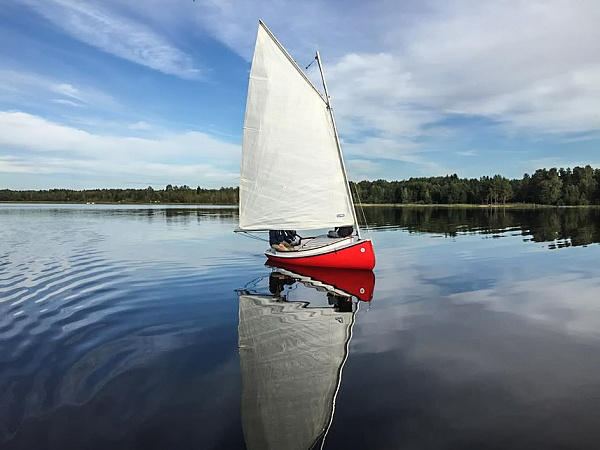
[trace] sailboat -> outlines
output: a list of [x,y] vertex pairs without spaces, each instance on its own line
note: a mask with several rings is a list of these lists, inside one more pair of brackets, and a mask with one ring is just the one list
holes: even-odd
[[270,262],[309,266],[373,270],[375,258],[371,240],[362,237],[350,189],[339,139],[319,53],[315,56],[323,84],[324,96],[314,85],[262,21],[260,20],[250,75],[243,133],[240,186],[239,227],[236,231],[247,232],[274,230],[294,230],[299,234],[310,231],[353,227],[351,235],[330,237],[332,233],[302,237],[293,251],[281,251],[271,248],[264,253]]
[[[310,276],[279,267],[274,267],[269,278],[269,294],[246,290],[239,291],[239,351],[242,381],[241,416],[247,449],[308,449],[321,447],[332,423],[337,396],[341,383],[342,371],[349,353],[349,345],[360,302],[354,303],[351,297],[371,299],[375,281],[372,271],[345,270],[351,272],[364,272],[369,273],[358,282],[347,285],[348,276],[339,269],[311,268]],[[319,306],[319,292],[326,294],[327,306]]]

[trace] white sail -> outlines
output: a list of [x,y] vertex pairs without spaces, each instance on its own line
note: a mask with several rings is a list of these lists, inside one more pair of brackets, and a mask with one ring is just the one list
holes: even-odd
[[249,84],[243,135],[240,193],[239,229],[248,231],[255,230],[280,229],[309,230],[354,224],[354,213],[331,116],[325,100],[271,33],[261,22],[259,26]]
[[346,356],[355,316],[355,312],[340,312],[332,308],[306,308],[306,303],[281,301],[272,296],[256,295],[241,295],[239,299],[239,350],[243,385],[242,402],[242,422],[247,449],[311,449],[316,441],[324,436],[331,421],[335,397]]

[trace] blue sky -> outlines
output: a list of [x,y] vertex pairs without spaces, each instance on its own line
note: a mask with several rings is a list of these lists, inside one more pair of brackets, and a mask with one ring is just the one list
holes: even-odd
[[600,1],[567,1],[389,0],[357,1],[289,0],[166,0],[85,2],[74,0],[5,0],[0,5],[0,189],[99,188],[163,188],[167,184],[216,188],[238,184],[243,117],[249,69],[259,19],[263,20],[302,67],[310,63],[317,48],[321,53],[351,181],[457,174],[466,178],[497,174],[516,179],[541,167],[600,166]]

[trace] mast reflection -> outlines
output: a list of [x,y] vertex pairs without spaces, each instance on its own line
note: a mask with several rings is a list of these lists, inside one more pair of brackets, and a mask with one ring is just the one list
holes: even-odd
[[252,289],[239,291],[239,350],[243,389],[241,403],[242,422],[247,449],[310,449],[322,445],[332,420],[343,367],[347,358],[349,345],[360,301],[372,300],[375,278],[372,271],[272,266],[268,281],[268,292],[258,281]]

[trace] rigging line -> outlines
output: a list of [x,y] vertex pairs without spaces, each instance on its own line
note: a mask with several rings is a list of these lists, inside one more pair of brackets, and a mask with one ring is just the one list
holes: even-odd
[[311,62],[305,67],[305,70],[308,70],[309,68],[316,60],[316,58],[317,60],[316,55]]
[[239,233],[243,234],[247,237],[251,238],[252,239],[268,242],[268,239],[253,235],[246,231],[242,230],[234,230],[235,233]]
[[250,281],[251,282],[246,283],[242,289],[236,289],[235,292],[236,292],[243,295],[245,292],[249,294],[258,294],[257,287],[258,283],[262,282],[266,277],[265,275],[262,275]]
[[359,210],[362,217],[361,217],[363,221],[365,229],[369,234],[370,236],[370,230],[367,222],[365,212],[364,214],[364,209],[362,205],[362,201],[360,197],[359,189],[358,188],[358,184],[354,183],[354,192],[356,196],[358,203]]

